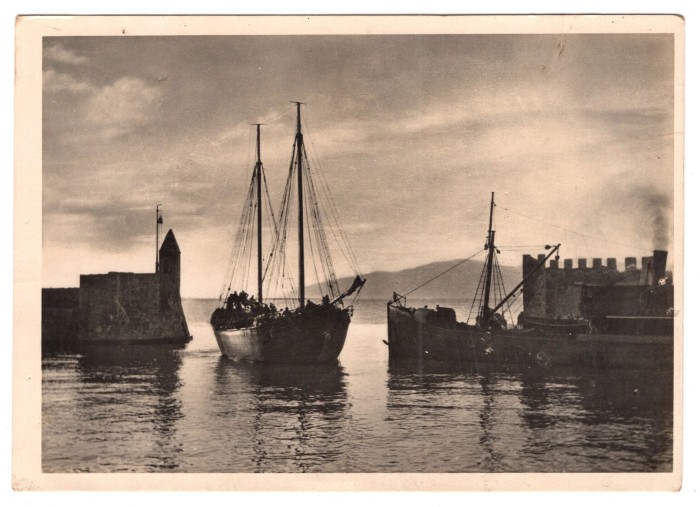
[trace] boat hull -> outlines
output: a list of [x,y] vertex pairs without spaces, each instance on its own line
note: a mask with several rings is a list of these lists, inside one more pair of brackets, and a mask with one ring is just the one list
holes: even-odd
[[222,354],[234,360],[277,363],[312,364],[332,363],[336,361],[344,346],[350,321],[350,310],[332,307],[325,309],[277,318],[254,326],[238,329],[214,329],[217,342]]
[[477,327],[459,323],[431,323],[426,321],[430,311],[426,312],[392,305],[388,305],[388,341],[390,362],[414,363],[433,362],[456,364],[468,364],[489,361],[489,347],[488,342],[492,337],[485,331]]
[[589,366],[601,368],[626,368],[673,369],[673,335],[591,334],[545,334],[532,330],[500,330],[490,331],[460,323],[439,323],[429,322],[430,310],[415,310],[389,304],[387,309],[389,355],[390,363],[414,364],[433,363],[467,366],[487,363],[494,367],[520,367]]

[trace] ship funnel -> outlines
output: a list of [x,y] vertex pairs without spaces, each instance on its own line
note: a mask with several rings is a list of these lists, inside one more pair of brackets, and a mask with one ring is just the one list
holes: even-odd
[[655,286],[658,285],[661,279],[665,278],[666,274],[666,265],[668,252],[661,250],[653,250],[653,262],[652,266],[653,274],[653,280],[652,284]]

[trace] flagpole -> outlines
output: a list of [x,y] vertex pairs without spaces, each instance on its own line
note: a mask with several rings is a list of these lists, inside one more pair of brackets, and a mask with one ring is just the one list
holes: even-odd
[[158,204],[156,208],[156,259],[155,272],[158,273],[159,271],[159,230],[162,223],[162,219],[160,215],[160,209],[159,209],[162,204]]

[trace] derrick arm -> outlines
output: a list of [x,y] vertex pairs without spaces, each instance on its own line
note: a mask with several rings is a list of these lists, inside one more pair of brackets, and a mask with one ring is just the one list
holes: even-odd
[[492,315],[502,307],[523,285],[527,279],[528,279],[556,252],[557,252],[561,244],[558,244],[553,247],[552,251],[537,264],[521,281],[512,291],[507,294],[504,298],[490,313]]

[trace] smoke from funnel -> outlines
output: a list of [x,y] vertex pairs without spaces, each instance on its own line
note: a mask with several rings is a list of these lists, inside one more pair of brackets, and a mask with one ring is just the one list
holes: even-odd
[[653,248],[657,250],[666,250],[670,247],[671,225],[671,209],[669,197],[656,192],[650,192],[645,195],[640,193],[641,198],[646,200],[647,216],[651,221]]

